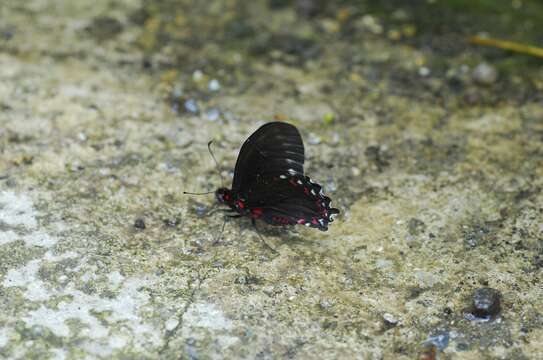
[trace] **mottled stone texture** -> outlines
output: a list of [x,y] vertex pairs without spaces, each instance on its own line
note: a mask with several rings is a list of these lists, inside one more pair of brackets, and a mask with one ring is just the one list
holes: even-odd
[[[370,1],[346,1],[333,5],[320,1],[135,1],[7,0],[0,7],[0,358],[209,359],[229,358],[364,359],[409,359],[436,354],[443,359],[543,359],[543,96],[543,71],[536,59],[465,45],[465,33],[500,31],[499,36],[527,34],[542,7],[521,1],[498,11],[485,1],[458,17],[460,0],[402,8],[393,0],[381,9]],[[214,210],[213,196],[183,196],[182,191],[207,191],[220,187],[221,180],[205,146],[215,138],[214,151],[228,183],[240,144],[259,124],[276,119],[296,124],[306,141],[307,173],[322,185],[342,213],[326,233],[298,227],[285,230],[259,224],[259,231],[276,253],[263,246],[247,219],[229,220],[218,243],[223,216]],[[478,288],[492,288],[500,294],[500,312],[485,322],[464,317]],[[474,80],[473,69],[483,63],[497,74],[488,81]]]

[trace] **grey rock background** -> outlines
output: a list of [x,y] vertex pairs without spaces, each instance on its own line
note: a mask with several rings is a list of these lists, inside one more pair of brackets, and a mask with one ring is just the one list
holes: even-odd
[[[379,6],[371,2],[259,1],[252,3],[233,1],[92,1],[31,0],[1,2],[0,21],[0,357],[74,359],[86,358],[318,358],[411,359],[417,357],[543,359],[543,259],[543,69],[539,60],[465,45],[464,35],[485,30],[529,40],[538,37],[535,25],[543,15],[537,2],[497,5],[483,1],[455,17],[459,0],[445,4],[419,3],[404,9],[395,0]],[[286,230],[260,225],[261,233],[279,253],[264,248],[247,219],[228,222],[220,244],[213,244],[224,221],[219,213],[212,214],[214,198],[182,196],[182,191],[214,190],[221,182],[205,145],[215,138],[215,152],[226,176],[230,176],[240,144],[258,126],[273,119],[291,122],[299,127],[306,141],[308,174],[323,185],[342,213],[326,233],[298,227]],[[468,320],[473,293],[482,286],[498,290],[501,297],[500,313],[488,321]],[[496,5],[508,15],[496,17]]]

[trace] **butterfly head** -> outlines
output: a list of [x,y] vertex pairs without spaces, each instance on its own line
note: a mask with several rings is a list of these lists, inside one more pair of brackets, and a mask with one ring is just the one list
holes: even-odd
[[232,191],[226,188],[220,188],[216,190],[215,194],[216,198],[219,203],[231,204],[233,201],[233,196]]

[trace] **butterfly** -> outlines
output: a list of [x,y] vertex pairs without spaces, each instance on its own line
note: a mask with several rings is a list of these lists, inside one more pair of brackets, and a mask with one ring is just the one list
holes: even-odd
[[265,124],[258,129],[244,142],[238,155],[231,189],[221,187],[214,192],[219,203],[227,205],[235,213],[234,217],[246,216],[251,218],[254,224],[255,220],[259,219],[271,225],[303,225],[324,231],[328,230],[328,224],[333,221],[333,216],[339,214],[339,210],[330,206],[331,199],[323,194],[322,186],[312,181],[309,177],[304,175],[304,147],[301,135],[296,127],[284,122],[271,122]]

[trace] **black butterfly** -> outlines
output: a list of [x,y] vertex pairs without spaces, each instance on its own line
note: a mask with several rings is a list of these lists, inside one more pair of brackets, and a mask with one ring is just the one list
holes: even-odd
[[311,181],[309,177],[304,176],[304,145],[300,134],[295,126],[282,122],[272,122],[264,125],[257,130],[246,140],[241,149],[237,161],[231,190],[226,188],[219,188],[215,193],[217,200],[227,205],[237,213],[236,217],[247,216],[253,219],[261,219],[272,225],[292,225],[299,224],[325,231],[328,229],[328,224],[333,221],[333,215],[338,214],[340,210],[330,207],[331,199],[323,194],[321,186]]

